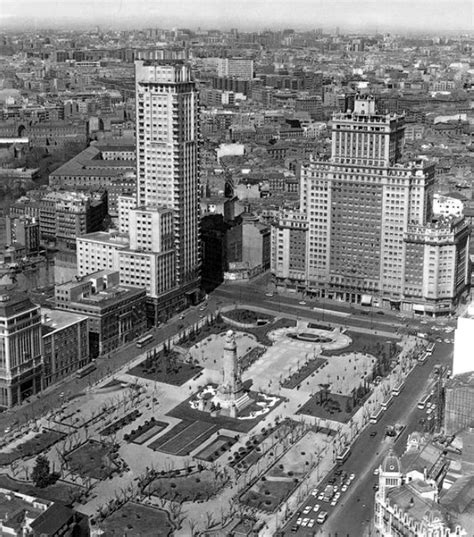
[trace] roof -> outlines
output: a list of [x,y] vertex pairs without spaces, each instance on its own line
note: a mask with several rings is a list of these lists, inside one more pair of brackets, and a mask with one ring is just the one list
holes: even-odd
[[444,494],[440,500],[440,503],[448,509],[457,513],[472,512],[474,517],[474,474],[457,479],[448,491]]
[[0,290],[0,317],[12,317],[17,315],[23,312],[33,309],[37,307],[30,299],[27,295],[23,293],[13,292],[4,292]]
[[450,389],[462,387],[469,387],[474,389],[474,372],[461,373],[463,374],[456,375],[446,381],[446,389]]
[[136,166],[136,160],[118,160],[111,159],[104,160],[100,158],[103,150],[116,151],[121,149],[106,146],[106,150],[98,146],[91,145],[80,153],[51,173],[50,177],[54,178],[64,176],[117,176],[117,174],[129,170],[135,170]]
[[390,450],[384,459],[381,466],[382,468],[382,472],[397,473],[401,472],[401,467],[400,460],[394,451]]
[[31,528],[36,534],[49,536],[50,535],[56,535],[59,530],[72,521],[74,517],[74,511],[71,509],[60,503],[55,503],[51,506],[31,523]]
[[42,323],[42,332],[44,336],[53,332],[58,331],[88,319],[88,317],[83,315],[62,311],[46,308],[41,308],[41,312],[44,316]]
[[421,522],[426,517],[431,517],[435,514],[442,517],[441,520],[444,520],[444,516],[442,512],[438,511],[439,505],[429,499],[419,496],[416,488],[412,486],[412,483],[408,483],[395,488],[387,489],[387,497],[392,505],[395,504],[415,520]]

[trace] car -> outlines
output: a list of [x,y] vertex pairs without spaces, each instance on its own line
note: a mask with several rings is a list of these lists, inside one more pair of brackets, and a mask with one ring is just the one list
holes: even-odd
[[339,499],[341,495],[341,492],[336,492],[335,496],[334,494],[334,498],[335,498]]
[[302,527],[306,527],[310,519],[309,517],[305,518],[304,518],[301,524]]
[[328,481],[328,484],[332,485],[336,482],[336,478],[335,477],[331,477]]
[[8,427],[6,429],[5,427],[4,433],[7,434],[12,430],[10,429],[12,428]]
[[199,306],[199,311],[205,311],[206,307],[207,306],[201,306],[200,308]]
[[273,293],[272,292],[268,292],[264,294],[266,295],[265,296],[269,297],[273,297]]
[[334,485],[333,487],[333,491],[336,492],[339,490],[339,486],[338,485]]
[[179,317],[180,320],[184,320],[185,319],[185,315],[183,314],[182,313]]
[[291,532],[296,533],[298,531],[298,527],[297,525],[293,525],[291,528]]
[[320,501],[322,501],[324,498],[324,492],[322,492],[318,495],[317,499]]
[[374,477],[375,476],[378,476],[379,474],[379,467],[376,467],[373,472]]
[[302,300],[298,302],[300,303],[298,304],[302,305],[306,305],[306,301]]
[[379,490],[379,486],[378,484],[374,484],[373,486],[373,490],[375,491]]
[[63,393],[62,391],[59,395],[59,398],[63,398],[65,395],[64,391]]
[[376,314],[380,315],[384,315],[385,313],[382,311],[377,311]]
[[330,501],[330,505],[334,507],[334,505],[335,507],[338,501],[336,498],[333,498],[331,502]]
[[315,504],[313,508],[313,510],[316,514],[320,509],[320,504]]
[[315,497],[317,497],[319,493],[319,489],[317,488],[315,488],[311,491],[311,495]]
[[354,473],[351,473],[349,476],[349,480],[352,482],[355,478],[356,477]]
[[352,483],[350,479],[347,479],[347,482],[346,480],[345,484],[348,488],[351,484]]
[[342,475],[343,472],[342,469],[338,468],[340,469],[338,469],[334,472],[336,476],[338,476]]
[[308,523],[308,526],[306,527],[311,528],[314,526],[315,520],[311,518]]
[[318,515],[317,522],[319,524],[323,524],[326,520],[328,516],[328,512],[327,511],[323,511]]
[[377,435],[377,431],[373,431],[370,433],[370,437],[375,437]]
[[303,510],[303,514],[308,514],[311,510],[311,506],[310,505],[306,506]]
[[297,519],[296,524],[297,525],[299,525],[297,526],[301,525],[303,519],[301,517]]
[[341,488],[341,492],[346,492],[348,489],[348,485],[344,484]]

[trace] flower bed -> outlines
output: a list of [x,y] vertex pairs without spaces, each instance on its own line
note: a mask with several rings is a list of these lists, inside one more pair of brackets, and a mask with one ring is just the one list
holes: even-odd
[[124,435],[124,440],[138,444],[142,444],[156,435],[167,427],[169,423],[158,421],[153,417],[149,420],[145,421],[145,423],[139,426],[136,430],[132,430],[131,433]]
[[125,426],[137,419],[141,414],[138,410],[134,410],[120,419],[103,429],[100,433],[102,435],[110,435],[115,433],[122,429]]

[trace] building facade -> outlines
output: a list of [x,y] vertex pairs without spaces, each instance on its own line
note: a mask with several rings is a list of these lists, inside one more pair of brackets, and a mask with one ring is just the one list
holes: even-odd
[[163,207],[173,210],[176,283],[177,289],[172,291],[182,296],[181,301],[198,292],[200,277],[200,250],[199,231],[200,205],[199,166],[200,132],[198,93],[188,65],[176,62],[151,62],[137,61],[136,66],[136,94],[137,164],[137,207]]
[[[363,96],[355,99],[353,111],[334,114],[332,129],[332,155],[329,161],[311,161],[301,170],[300,211],[291,215],[283,215],[274,231],[272,269],[277,284],[295,287],[313,296],[361,303],[363,297],[370,302],[376,301],[381,305],[395,309],[422,311],[434,315],[452,312],[468,285],[468,261],[469,229],[464,219],[441,219],[433,222],[432,201],[435,168],[423,161],[400,163],[403,141],[404,117],[392,114],[377,114],[373,97]],[[289,250],[290,232],[283,233],[282,221],[292,233],[301,251],[302,220],[306,220],[305,268],[290,275],[286,254]],[[297,257],[301,267],[303,257],[302,250]]]
[[66,377],[86,365],[90,361],[88,317],[68,312],[41,308],[42,321],[43,365],[42,383],[43,389]]
[[41,323],[40,308],[32,303],[26,295],[18,293],[19,294],[4,294],[0,296],[0,407],[9,408],[20,403],[30,395],[38,393],[41,389],[42,366]]
[[90,354],[92,358],[108,353],[141,335],[146,329],[147,324],[146,315],[146,290],[119,284],[119,273],[115,271],[104,270],[90,275],[79,281],[66,283],[55,287],[55,303],[57,309],[70,311],[89,318],[89,342]]

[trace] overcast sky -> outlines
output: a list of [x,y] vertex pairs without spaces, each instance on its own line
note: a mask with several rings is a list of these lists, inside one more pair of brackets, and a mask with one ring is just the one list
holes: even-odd
[[64,26],[87,27],[148,27],[171,28],[176,26],[194,28],[226,28],[236,27],[243,30],[253,30],[265,28],[281,28],[308,29],[322,27],[355,30],[404,31],[439,32],[473,31],[474,0],[227,0],[0,0],[0,29],[15,27],[35,26],[39,28]]

